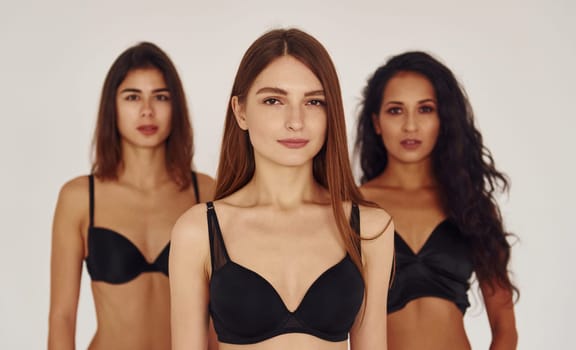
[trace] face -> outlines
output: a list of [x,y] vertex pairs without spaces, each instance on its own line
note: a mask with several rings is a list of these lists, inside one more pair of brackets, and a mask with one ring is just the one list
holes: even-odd
[[408,163],[429,162],[434,147],[439,133],[440,122],[437,110],[437,103],[435,91],[429,80],[421,74],[410,72],[400,72],[390,79],[384,90],[382,102],[379,114],[372,117],[376,131],[381,137],[388,154],[388,162]]
[[310,69],[292,56],[282,56],[271,63],[259,74],[250,88],[244,100],[240,102],[237,97],[233,97],[231,103],[238,124],[243,130],[247,130],[253,147],[256,162],[270,162],[285,166],[311,165],[314,157],[320,150],[325,142],[327,119],[326,115],[324,90],[322,84]]
[[117,107],[117,120],[118,128],[124,144],[129,144],[133,146],[149,148],[163,145],[170,132],[172,107],[171,102],[171,96],[162,74],[158,69],[151,68],[149,69],[136,69],[129,72],[118,88],[116,97]]

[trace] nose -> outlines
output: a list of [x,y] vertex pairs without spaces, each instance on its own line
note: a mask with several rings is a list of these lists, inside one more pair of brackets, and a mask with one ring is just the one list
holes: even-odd
[[153,107],[151,101],[148,99],[142,99],[141,114],[142,117],[149,117],[153,116],[154,112],[153,111]]
[[304,112],[300,106],[295,106],[290,108],[289,109],[288,114],[286,118],[286,128],[293,131],[298,131],[302,129],[304,125]]
[[413,112],[408,111],[405,116],[403,126],[403,130],[406,132],[413,132],[417,130],[418,126],[415,113]]

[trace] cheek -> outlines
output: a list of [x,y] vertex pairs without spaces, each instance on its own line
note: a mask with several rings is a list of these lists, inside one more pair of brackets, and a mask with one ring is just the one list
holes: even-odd
[[392,120],[382,121],[380,118],[378,126],[380,133],[379,137],[380,136],[385,145],[388,143],[390,143],[393,139],[397,138],[400,133],[401,135],[401,130],[399,126]]
[[168,133],[170,132],[172,125],[173,114],[172,113],[172,107],[170,103],[159,103],[154,106],[154,118],[156,123]]
[[246,117],[245,122],[251,143],[257,147],[267,142],[267,140],[276,135],[275,129],[279,128],[272,123],[271,124],[271,120],[266,120],[266,118],[259,118],[254,115],[249,116],[251,117]]
[[169,127],[171,126],[173,117],[172,112],[172,108],[170,107],[168,107],[162,116],[163,118],[163,122]]
[[129,109],[124,106],[118,105],[117,110],[117,117],[116,119],[119,130],[125,130],[128,126],[129,123],[132,118],[130,116],[131,114]]
[[278,108],[268,106],[264,106],[248,103],[244,115],[245,124],[250,134],[256,137],[259,135],[272,135],[279,130],[283,130],[285,125],[283,112]]
[[430,120],[426,128],[427,137],[431,140],[434,145],[436,144],[439,135],[440,129],[440,125],[439,120],[436,116],[436,118]]
[[322,114],[318,116],[314,119],[315,129],[317,132],[322,134],[323,138],[324,139],[325,139],[327,132],[327,118],[324,112]]

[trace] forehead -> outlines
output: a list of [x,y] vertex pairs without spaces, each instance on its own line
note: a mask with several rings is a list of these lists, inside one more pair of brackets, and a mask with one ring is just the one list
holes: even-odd
[[323,86],[315,74],[302,62],[290,55],[285,55],[273,60],[256,78],[249,91],[254,92],[263,87],[275,87],[283,89],[290,92],[291,90],[295,92],[302,91],[322,90]]
[[433,85],[424,75],[414,72],[399,72],[392,77],[388,82],[383,92],[383,96],[385,100],[400,98],[411,98],[411,97],[420,99],[425,98],[435,98],[435,91]]
[[150,86],[155,88],[162,87],[166,85],[164,77],[162,73],[159,69],[155,68],[137,68],[129,71],[124,79],[120,85],[120,87],[137,86],[145,87]]

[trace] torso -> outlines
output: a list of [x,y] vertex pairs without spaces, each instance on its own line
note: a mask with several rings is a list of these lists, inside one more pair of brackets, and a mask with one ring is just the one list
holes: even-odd
[[[464,328],[462,313],[455,303],[444,298],[425,296],[410,300],[405,306],[389,314],[388,319],[388,339],[389,349],[394,350],[414,349],[433,350],[449,349],[460,350],[471,349]],[[427,244],[437,227],[445,221],[446,217],[435,188],[427,188],[410,191],[394,188],[377,186],[371,182],[360,188],[366,199],[375,202],[392,215],[395,225],[396,233],[416,257]],[[395,242],[399,241],[397,236]]]
[[[160,272],[142,272],[133,278],[118,284],[114,284],[103,281],[92,281],[92,289],[97,317],[98,328],[89,348],[94,350],[105,349],[170,349],[170,313],[169,282],[167,276]],[[94,227],[109,229],[131,242],[148,262],[153,262],[168,244],[172,227],[179,216],[196,202],[193,186],[181,192],[174,183],[168,183],[153,191],[146,193],[117,182],[102,182],[95,179]],[[89,231],[90,219],[88,214],[81,230],[85,244],[85,256],[89,254],[88,235],[99,234],[98,230]]]
[[[257,274],[268,282],[278,295],[286,308],[291,311],[298,309],[313,285],[321,276],[345,259],[346,253],[335,223],[330,204],[305,204],[297,209],[282,211],[267,206],[247,207],[239,207],[218,200],[214,205],[225,245],[231,261]],[[299,333],[286,333],[259,342],[247,345],[220,343],[219,348],[223,350],[249,349],[262,350],[307,349],[330,350],[346,350],[349,344],[346,340],[334,342],[324,340],[309,334]],[[268,287],[265,291],[269,294],[274,294]],[[219,272],[215,267],[212,276]]]

